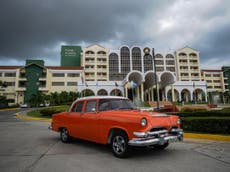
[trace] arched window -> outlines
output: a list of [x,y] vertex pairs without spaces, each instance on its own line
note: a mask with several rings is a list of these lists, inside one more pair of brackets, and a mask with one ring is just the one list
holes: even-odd
[[111,53],[109,56],[109,80],[114,81],[119,80],[119,72],[118,74],[119,70],[118,55],[115,53]]
[[95,54],[93,51],[89,50],[90,51],[86,51],[85,54]]
[[137,47],[134,47],[132,50],[132,58],[133,70],[135,70],[142,71],[141,58],[141,49]]
[[121,63],[121,71],[122,79],[124,79],[126,75],[127,75],[130,70],[130,51],[128,47],[122,47],[120,51]]

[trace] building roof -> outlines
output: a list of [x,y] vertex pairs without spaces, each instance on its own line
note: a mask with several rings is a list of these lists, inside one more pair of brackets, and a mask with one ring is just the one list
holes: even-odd
[[10,69],[17,69],[22,67],[24,66],[0,66],[0,69],[7,69],[5,70]]
[[78,67],[74,66],[46,66],[44,67],[48,69],[61,70],[82,70],[85,68],[82,66]]
[[[78,67],[72,66],[74,67],[70,66],[41,66],[48,69],[61,70],[82,70],[85,68],[81,66],[79,67]],[[17,69],[22,68],[27,66],[0,66],[0,69],[6,69],[4,70],[11,69]]]
[[211,69],[202,69],[203,72],[223,72],[223,70],[219,70],[213,69],[215,70]]

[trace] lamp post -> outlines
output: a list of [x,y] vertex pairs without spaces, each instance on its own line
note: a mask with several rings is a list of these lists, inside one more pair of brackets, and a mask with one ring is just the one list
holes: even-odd
[[[154,48],[152,48],[152,55],[154,66],[154,72],[155,78],[154,78],[156,86],[156,90],[157,94],[156,93],[157,101],[157,109],[155,110],[159,110],[159,95],[158,90],[157,77],[156,70],[155,55]],[[147,47],[143,49],[145,56],[149,56],[150,54],[150,49]]]

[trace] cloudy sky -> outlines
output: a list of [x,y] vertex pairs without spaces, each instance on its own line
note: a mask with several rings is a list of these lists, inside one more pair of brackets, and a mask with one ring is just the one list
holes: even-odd
[[216,69],[224,65],[230,65],[230,1],[226,0],[1,0],[0,5],[0,65],[24,65],[26,59],[44,59],[47,65],[60,65],[60,55],[61,45],[76,45],[87,46],[96,43],[111,49],[117,49],[124,44],[131,46],[136,45],[153,47],[158,51],[166,51],[179,49],[185,46],[189,46],[200,51],[201,67]]

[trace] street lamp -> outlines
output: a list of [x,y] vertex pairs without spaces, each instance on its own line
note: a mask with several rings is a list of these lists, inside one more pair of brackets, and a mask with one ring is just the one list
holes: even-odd
[[[157,96],[156,94],[157,100],[157,109],[155,110],[159,110],[159,97],[158,90],[157,77],[156,70],[155,55],[154,48],[152,48],[152,56],[154,65],[154,69],[155,79],[156,88]],[[145,56],[149,56],[150,54],[150,50],[147,46],[145,49],[144,47],[144,51],[143,49]]]

